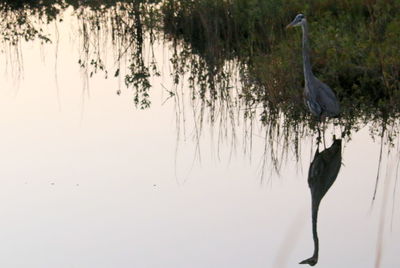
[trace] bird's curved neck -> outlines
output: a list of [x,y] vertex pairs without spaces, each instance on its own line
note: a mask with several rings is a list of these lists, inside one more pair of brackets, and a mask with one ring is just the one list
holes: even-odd
[[306,21],[302,24],[303,37],[302,40],[302,48],[303,60],[303,64],[304,76],[306,81],[310,81],[311,80],[313,76],[310,60],[310,51],[308,37],[308,25]]
[[320,202],[322,198],[317,200],[312,200],[312,228],[314,244],[314,249],[313,258],[314,258],[318,259],[319,249],[319,242],[317,229],[318,213]]

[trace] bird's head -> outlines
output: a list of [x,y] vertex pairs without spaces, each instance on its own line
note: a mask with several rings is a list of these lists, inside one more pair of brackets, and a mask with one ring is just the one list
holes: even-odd
[[286,26],[286,28],[289,28],[303,25],[306,21],[306,19],[304,15],[302,14],[298,14],[291,23]]
[[318,261],[318,257],[317,256],[313,256],[313,257],[307,259],[302,261],[303,262],[298,263],[301,264],[307,264],[311,266],[312,266],[316,265]]

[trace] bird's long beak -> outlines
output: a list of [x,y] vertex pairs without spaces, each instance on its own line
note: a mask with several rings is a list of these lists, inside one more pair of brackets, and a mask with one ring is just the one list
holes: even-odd
[[294,26],[294,22],[292,22],[286,26],[286,29],[292,28]]

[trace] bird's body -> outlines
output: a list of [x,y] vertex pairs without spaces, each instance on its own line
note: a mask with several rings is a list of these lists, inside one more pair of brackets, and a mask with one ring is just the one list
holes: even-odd
[[312,114],[320,119],[326,117],[335,117],[339,115],[340,111],[340,106],[338,101],[334,93],[331,88],[314,76],[311,66],[310,60],[310,56],[308,40],[308,25],[305,16],[302,14],[298,14],[295,18],[287,27],[301,26],[303,33],[302,44],[303,64],[304,78],[305,82],[304,95],[304,101],[306,105]]
[[313,77],[313,82],[305,82],[304,96],[304,101],[306,105],[312,114],[317,117],[335,117],[339,115],[340,111],[340,107],[335,95],[331,89],[324,83],[315,77]]

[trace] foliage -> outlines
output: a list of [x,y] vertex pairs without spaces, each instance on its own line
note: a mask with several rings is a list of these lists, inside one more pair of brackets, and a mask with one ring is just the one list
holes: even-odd
[[164,3],[165,29],[171,36],[181,38],[191,44],[193,52],[209,60],[210,64],[219,65],[221,60],[239,59],[247,67],[241,75],[258,83],[258,89],[244,92],[246,99],[253,98],[271,103],[287,111],[295,103],[300,108],[302,103],[301,96],[302,81],[300,31],[285,31],[284,26],[290,22],[296,14],[301,12],[307,15],[310,25],[313,69],[317,76],[333,88],[341,100],[344,114],[348,113],[352,115],[362,109],[368,117],[384,110],[395,114],[399,112],[399,80],[400,52],[397,48],[400,35],[400,1],[367,1],[361,0],[351,1],[339,0],[305,1],[283,0],[199,0],[183,1],[169,0]]

